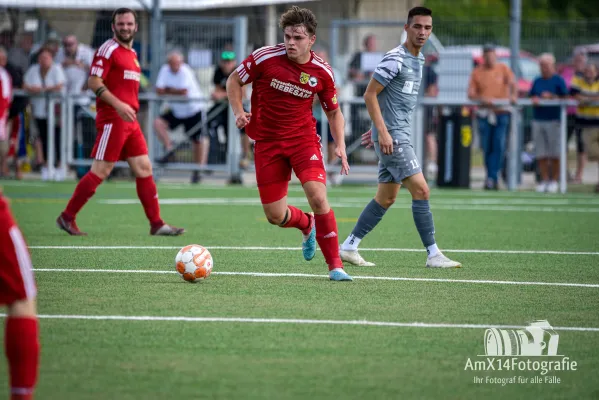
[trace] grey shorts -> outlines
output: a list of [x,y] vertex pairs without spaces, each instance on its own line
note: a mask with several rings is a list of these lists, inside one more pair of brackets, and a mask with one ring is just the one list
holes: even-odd
[[536,158],[559,158],[560,152],[560,125],[559,121],[546,121],[532,120],[532,134],[535,151]]
[[379,160],[378,183],[394,183],[401,184],[403,180],[411,176],[423,172],[411,144],[407,143],[401,143],[394,138],[394,146],[392,155],[384,155],[381,151],[378,141],[374,141],[374,148]]

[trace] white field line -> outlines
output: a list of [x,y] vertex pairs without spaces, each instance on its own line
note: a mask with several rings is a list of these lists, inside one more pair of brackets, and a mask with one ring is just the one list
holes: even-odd
[[[431,209],[444,210],[490,211],[538,212],[563,212],[586,213],[599,213],[599,207],[566,207],[532,206],[529,202],[527,206],[512,205],[500,205],[507,202],[500,202],[496,205],[470,204],[466,201],[447,204],[441,200],[431,202]],[[240,206],[262,206],[259,199],[254,198],[172,198],[159,200],[161,205],[200,205],[213,206],[217,205]],[[332,199],[330,201],[332,207],[346,208],[363,208],[369,200],[367,199],[344,199],[340,201]],[[101,204],[114,205],[139,205],[139,199],[104,199],[97,202]],[[288,201],[294,204],[303,206],[308,204],[306,198],[289,198]],[[408,209],[412,207],[410,203],[400,203],[393,206],[394,209]]]
[[[443,253],[476,253],[489,254],[493,253],[502,254],[536,254],[559,255],[599,255],[599,252],[583,251],[562,251],[540,250],[495,250],[473,249],[443,249]],[[158,250],[179,250],[182,246],[49,246],[39,245],[41,246],[29,246],[29,249],[79,250],[124,250],[135,249]],[[211,250],[269,251],[298,251],[302,249],[298,247],[277,247],[255,246],[203,246]],[[360,251],[395,252],[420,252],[424,253],[425,249],[401,248],[360,248]]]
[[[497,198],[463,199],[443,198],[431,199],[431,207],[437,204],[448,205],[498,205],[553,206],[590,205],[599,206],[599,199],[541,199]],[[160,204],[196,204],[212,203],[219,204],[261,204],[257,197],[229,197],[225,198],[221,197],[192,197],[188,198],[172,198],[160,199]],[[371,200],[371,197],[344,197],[329,195],[329,201],[341,203],[356,203],[363,206]],[[140,200],[132,198],[125,199],[99,199],[98,202],[105,204],[138,204]],[[302,202],[307,204],[306,197],[288,197],[287,200],[294,203]],[[411,202],[407,197],[398,199],[395,205],[407,205],[411,206]]]
[[[461,197],[514,198],[529,198],[538,199],[551,198],[560,199],[569,198],[580,199],[587,198],[592,199],[596,197],[593,193],[571,193],[550,195],[548,194],[540,194],[530,191],[506,192],[493,192],[478,190],[472,190],[464,191],[432,188],[431,193],[436,197]],[[330,195],[346,194],[351,193],[364,193],[373,196],[376,192],[376,182],[373,180],[373,185],[369,185],[359,187],[355,186],[328,187],[327,190]],[[248,185],[231,188],[223,184],[208,184],[202,185],[202,190],[218,190],[236,192],[246,190],[251,190],[256,192],[256,187]],[[194,192],[196,189],[192,184],[181,182],[162,182],[157,182],[158,186],[167,190],[171,188],[178,189],[186,189]],[[135,189],[135,184],[130,182],[113,182],[111,187],[116,188],[131,189]],[[293,184],[288,187],[288,192],[295,192],[304,193],[303,188],[298,184]]]
[[[218,317],[148,316],[86,315],[50,315],[40,314],[37,318],[44,319],[50,319],[99,320],[136,321],[158,321],[181,322],[218,322],[241,323],[284,324],[338,325],[348,325],[390,327],[425,328],[466,329],[486,329],[490,328],[507,329],[521,329],[527,327],[520,325],[473,324],[430,323],[418,322],[393,322],[358,320],[326,320],[304,319],[260,318]],[[565,327],[555,326],[552,328],[557,331],[599,332],[599,328],[591,327]],[[0,317],[6,317],[6,314],[0,314]]]
[[[355,276],[354,274],[353,279],[368,280],[403,281],[428,282],[449,283],[497,284],[502,285],[545,286],[579,287],[592,288],[599,288],[599,284],[572,283],[560,282],[538,282],[516,281],[480,280],[453,279],[433,278],[399,277],[373,276]],[[133,274],[137,273],[150,274],[176,274],[176,271],[158,270],[120,269],[93,269],[49,268],[35,268],[34,272],[69,272],[92,273],[126,273]],[[328,275],[309,274],[301,273],[277,273],[255,272],[228,272],[216,271],[211,274],[220,275],[247,276],[258,277],[290,277],[313,278],[328,278]]]

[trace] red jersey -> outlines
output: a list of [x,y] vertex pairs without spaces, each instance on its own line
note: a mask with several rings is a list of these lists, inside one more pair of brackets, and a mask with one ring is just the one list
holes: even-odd
[[323,60],[312,52],[309,62],[303,64],[299,64],[292,61],[287,56],[284,44],[280,44],[276,46],[266,46],[255,51],[238,66],[237,71],[243,83],[247,84],[253,81],[251,101],[251,108],[252,116],[246,130],[248,136],[255,140],[261,140],[294,139],[311,135],[317,140],[316,131],[316,122],[312,113],[313,96],[317,93],[324,110],[330,111],[338,108],[333,72],[330,66]]
[[[102,78],[107,89],[120,100],[129,105],[137,112],[139,108],[139,101],[138,96],[140,83],[141,71],[140,65],[137,59],[136,52],[132,49],[125,48],[114,39],[110,39],[100,46],[95,55],[90,70],[90,75],[97,76]],[[96,99],[97,117],[99,119],[118,117],[116,110],[112,107],[99,99]]]
[[12,100],[12,81],[10,76],[4,67],[0,67],[0,140],[7,140],[10,134],[7,129],[7,120]]

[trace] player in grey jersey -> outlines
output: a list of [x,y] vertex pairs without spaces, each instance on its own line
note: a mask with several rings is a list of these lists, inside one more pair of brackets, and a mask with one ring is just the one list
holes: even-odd
[[379,159],[378,188],[375,198],[365,207],[352,231],[340,248],[340,256],[342,260],[358,266],[375,266],[363,259],[357,251],[360,242],[380,221],[389,207],[393,204],[402,184],[409,190],[412,196],[412,211],[415,224],[428,254],[426,266],[434,268],[448,268],[461,267],[461,263],[450,260],[438,249],[434,236],[434,225],[429,203],[429,189],[410,141],[410,125],[413,111],[416,107],[424,63],[424,58],[420,50],[426,42],[432,30],[432,11],[424,7],[415,7],[410,10],[407,22],[404,27],[407,33],[407,40],[399,46],[387,52],[377,67],[363,97],[373,123],[371,130],[362,135],[362,143],[374,148]]

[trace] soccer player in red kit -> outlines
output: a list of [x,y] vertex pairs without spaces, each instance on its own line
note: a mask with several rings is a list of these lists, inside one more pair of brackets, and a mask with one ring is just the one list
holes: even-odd
[[[236,118],[237,128],[245,128],[247,135],[255,140],[255,162],[257,183],[265,214],[269,222],[284,228],[298,228],[303,234],[302,250],[305,259],[310,260],[314,257],[317,241],[328,265],[330,279],[337,281],[352,281],[351,277],[345,272],[339,254],[337,226],[333,210],[329,206],[326,189],[326,175],[319,137],[316,133],[315,120],[312,114],[313,98],[317,95],[327,116],[336,145],[336,154],[342,161],[341,173],[346,175],[349,171],[344,140],[344,118],[338,106],[332,68],[312,52],[311,48],[315,41],[316,19],[312,11],[294,6],[281,16],[279,24],[284,34],[284,44],[260,48],[247,57],[229,77],[227,83],[228,98]],[[287,204],[287,191],[292,169],[301,182],[313,213],[305,213],[297,208]],[[245,112],[242,105],[242,86],[252,82],[251,113]]]
[[57,219],[57,226],[72,235],[85,235],[77,226],[75,219],[77,214],[94,194],[97,188],[110,174],[117,160],[127,160],[136,178],[137,193],[151,226],[150,235],[174,236],[182,234],[185,230],[168,225],[161,219],[157,191],[152,174],[152,167],[148,154],[147,145],[136,116],[139,106],[138,94],[141,69],[135,52],[132,48],[133,38],[138,29],[136,13],[129,8],[119,8],[113,13],[112,22],[113,38],[105,42],[97,51],[93,60],[87,86],[96,93],[97,114],[96,121],[97,137],[91,154],[94,159],[90,171],[79,182],[66,208]]
[[37,291],[28,248],[22,235],[11,214],[8,203],[4,198],[0,187],[0,305],[6,305],[8,309],[5,327],[5,353],[8,360],[10,380],[11,400],[18,400],[33,399],[33,394],[37,379],[40,348],[38,322],[36,312],[36,295]]

